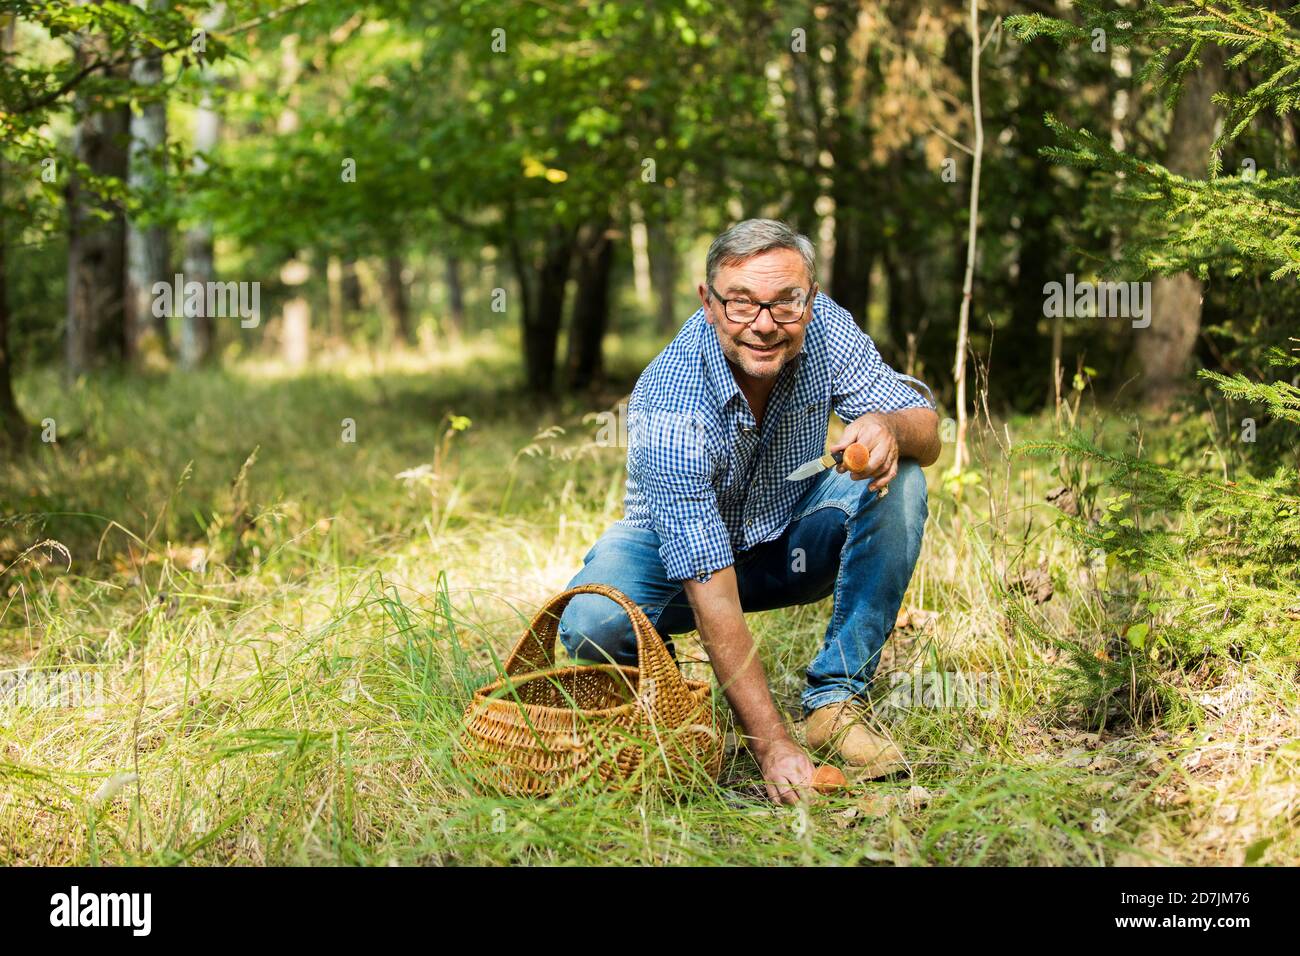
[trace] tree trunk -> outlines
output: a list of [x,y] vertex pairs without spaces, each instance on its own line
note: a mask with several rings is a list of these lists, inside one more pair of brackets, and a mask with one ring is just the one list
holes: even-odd
[[446,302],[448,329],[453,336],[460,336],[465,330],[465,318],[464,291],[461,276],[459,256],[449,255],[446,260],[446,280],[447,298]]
[[[137,364],[167,351],[167,316],[154,316],[153,287],[156,282],[170,280],[167,227],[128,219],[126,229],[127,280],[125,304],[126,349],[130,359]],[[148,100],[130,120],[129,173],[128,181],[131,191],[146,196],[146,207],[156,204],[158,191],[165,173],[162,156],[167,133],[165,100]],[[163,73],[161,56],[150,55],[137,58],[131,65],[132,81],[147,92],[160,85]],[[136,0],[136,4],[155,12],[167,7],[167,0]]]
[[587,388],[600,380],[603,374],[602,342],[608,325],[610,282],[614,258],[613,238],[607,222],[593,229],[588,242],[584,244],[577,265],[576,296],[570,330],[567,361],[570,388],[575,391]]
[[[854,316],[861,327],[867,328],[871,272],[873,265],[873,251],[871,247],[871,226],[861,211],[854,204],[855,200],[849,194],[847,187],[837,182],[833,192],[836,200],[834,253],[832,258],[830,296]],[[843,179],[857,179],[856,171],[849,169],[843,175]]]
[[[213,317],[207,314],[206,303],[193,302],[187,295],[182,305],[183,314],[180,341],[180,360],[183,367],[190,369],[196,368],[210,361],[214,352],[215,325]],[[204,284],[216,281],[212,228],[204,222],[189,229],[185,238],[183,272],[187,283],[192,280]]]
[[862,187],[871,180],[872,132],[860,118],[865,105],[863,85],[873,73],[855,40],[861,28],[861,4],[855,0],[834,0],[825,6],[828,25],[835,36],[835,55],[826,65],[812,64],[823,76],[831,92],[837,117],[828,120],[820,103],[810,102],[824,129],[822,147],[828,149],[835,161],[830,193],[835,203],[834,226],[834,250],[830,264],[829,295],[852,314],[863,329],[868,325],[867,309],[873,263],[872,233],[880,222],[879,200]]
[[[13,369],[10,345],[10,314],[8,304],[6,263],[7,223],[4,211],[4,185],[6,170],[2,155],[0,157],[0,447],[17,448],[22,442],[27,432],[27,425],[17,405],[13,387]],[[4,56],[12,47],[16,18],[8,15],[0,27],[0,56]]]
[[[1150,326],[1134,330],[1137,353],[1143,373],[1143,394],[1149,405],[1161,407],[1181,390],[1200,329],[1202,288],[1200,281],[1189,274],[1156,277],[1152,282]],[[1218,112],[1211,99],[1222,87],[1222,56],[1217,47],[1207,46],[1201,53],[1202,66],[1188,77],[1174,111],[1164,165],[1172,172],[1190,178],[1202,177],[1206,174],[1208,154],[1215,136]]]
[[915,333],[919,324],[925,315],[927,307],[920,281],[919,271],[915,257],[908,254],[905,245],[898,247],[904,251],[902,255],[888,249],[883,254],[883,270],[888,294],[886,320],[892,346],[901,352],[908,348],[908,336]]
[[973,283],[978,244],[979,201],[984,137],[980,77],[982,38],[979,22],[979,0],[969,0],[969,34],[972,48],[970,66],[973,132],[972,163],[969,202],[966,258],[958,325],[954,373],[956,412],[956,434],[954,448],[953,472],[961,472],[967,464],[967,368],[966,355],[969,338],[969,323],[973,292]]
[[342,264],[338,257],[326,255],[325,260],[325,270],[330,338],[341,343],[345,339],[342,286]]
[[678,273],[678,261],[669,224],[664,218],[656,217],[647,225],[651,275],[657,311],[657,327],[662,334],[669,335],[675,331],[679,320],[676,314],[675,295]]
[[409,298],[403,277],[403,261],[400,256],[391,254],[384,257],[384,269],[382,283],[385,305],[391,321],[394,335],[407,345],[413,345],[417,342],[411,319]]
[[[281,325],[281,355],[287,365],[298,367],[307,364],[310,351],[311,306],[303,288],[311,273],[310,265],[295,252],[294,257],[281,267],[281,281],[291,288],[291,295],[284,304]],[[284,108],[277,118],[277,133],[287,138],[299,130],[298,106],[300,95],[297,83],[301,73],[301,62],[298,54],[299,38],[295,33],[281,41],[281,68],[280,87],[287,91]]]
[[[102,364],[120,362],[125,352],[125,220],[121,207],[108,204],[109,219],[101,221],[92,215],[92,207],[102,202],[70,171],[66,191],[69,236],[68,247],[67,318],[65,334],[65,355],[68,374],[74,376]],[[75,157],[95,174],[123,179],[127,177],[127,138],[131,110],[125,105],[103,110],[90,94],[81,94],[76,98],[75,112],[78,117],[72,147]],[[79,42],[76,59],[80,65],[111,55],[105,36],[87,34]]]
[[[10,316],[7,291],[6,253],[7,237],[6,220],[0,211],[0,447],[17,448],[23,441],[27,431],[27,425],[17,405],[13,387],[13,369],[10,345]],[[10,47],[14,21],[11,17],[3,28],[3,33],[0,37],[0,53],[7,52]],[[0,157],[0,210],[3,210],[3,191],[6,168]]]
[[[188,308],[183,307],[180,343],[180,363],[187,368],[197,367],[211,360],[215,345],[215,324],[212,316],[206,315],[206,309],[194,308],[186,296]],[[201,222],[193,225],[185,235],[183,271],[187,279],[204,283],[216,280],[213,230],[209,222]],[[204,91],[195,113],[194,128],[195,171],[201,172],[209,166],[205,157],[218,147],[220,136],[220,116],[217,112],[210,92]],[[204,21],[205,28],[210,30],[218,27],[224,11],[219,5],[213,9]],[[205,68],[202,75],[205,85],[213,82],[212,74]]]
[[17,405],[13,387],[13,371],[9,340],[10,316],[8,304],[6,275],[4,221],[0,218],[0,447],[16,448],[21,444],[27,432],[27,425]]
[[[1043,205],[1030,200],[1019,231],[1018,272],[1013,300],[1010,335],[1017,345],[1010,355],[1004,355],[1005,369],[1019,382],[1029,383],[1038,380],[1046,368],[1054,375],[1062,340],[1063,327],[1059,318],[1054,325],[1050,355],[1040,328],[1043,321],[1042,288],[1056,277],[1057,252],[1051,214]],[[1028,411],[1039,392],[1027,388],[1017,390],[1015,398],[1022,410]],[[1035,163],[1029,176],[1030,181],[1042,181],[1044,192],[1036,195],[1050,195],[1049,177],[1038,175],[1037,168],[1047,164]],[[1050,381],[1046,391],[1051,405],[1054,388]]]
[[362,288],[355,259],[345,259],[342,264],[341,289],[345,316],[360,312],[364,306]]
[[[1011,303],[1012,314],[1008,335],[1016,347],[1001,353],[999,368],[1015,381],[1027,384],[1012,397],[1020,410],[1029,411],[1043,393],[1028,385],[1040,381],[1046,371],[1050,380],[1045,391],[1049,406],[1054,405],[1056,372],[1063,342],[1063,321],[1054,320],[1050,341],[1044,334],[1043,287],[1048,282],[1061,280],[1060,245],[1054,222],[1057,206],[1051,198],[1055,192],[1055,167],[1040,161],[1040,150],[1054,144],[1055,138],[1045,124],[1028,124],[1018,133],[1019,157],[1032,160],[1025,171],[1015,177],[1011,185],[1015,206],[1020,212],[1022,222],[1017,230],[1017,272]],[[1055,82],[1061,71],[1061,55],[1056,44],[1027,44],[1020,52],[1033,79],[1022,92],[1021,111],[1026,115],[1038,116],[1050,111],[1063,94]]]
[[629,227],[629,238],[632,254],[634,289],[638,304],[644,309],[648,311],[651,307],[653,281],[651,271],[648,230],[642,208],[639,203],[632,201],[628,205]]
[[548,395],[554,384],[558,335],[562,324],[564,299],[573,248],[574,230],[556,224],[548,230],[543,250],[536,264],[527,263],[517,240],[511,242],[511,246],[523,304],[522,317],[522,344],[527,389],[534,394]]
[[302,259],[294,259],[284,264],[281,269],[281,281],[291,289],[291,294],[284,304],[281,325],[281,351],[283,360],[290,366],[301,367],[308,362],[310,351],[311,306],[302,287],[310,277],[311,267]]

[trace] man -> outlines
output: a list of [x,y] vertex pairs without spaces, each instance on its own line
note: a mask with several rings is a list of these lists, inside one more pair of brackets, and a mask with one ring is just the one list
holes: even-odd
[[[712,243],[706,260],[706,282],[697,288],[703,305],[640,376],[628,405],[629,452],[625,515],[594,544],[569,586],[597,582],[617,587],[640,605],[672,649],[671,636],[696,629],[763,774],[769,797],[788,804],[806,798],[815,766],[786,730],[771,695],[743,613],[835,598],[821,651],[807,668],[802,704],[808,748],[833,752],[866,777],[884,776],[906,766],[895,745],[868,727],[861,706],[915,566],[928,510],[923,471],[940,453],[936,413],[919,394],[899,380],[849,314],[816,288],[814,248],[807,238],[774,220],[753,219],[734,225]],[[560,619],[560,640],[575,658],[636,665],[635,640],[625,614],[603,595],[575,596]],[[848,473],[842,464],[798,481],[786,480],[791,470],[824,454],[831,410],[847,424],[832,452],[858,441],[870,454],[862,473]]]

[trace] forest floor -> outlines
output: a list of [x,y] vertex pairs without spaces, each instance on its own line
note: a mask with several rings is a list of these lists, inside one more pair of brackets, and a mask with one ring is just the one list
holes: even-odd
[[[1166,668],[1166,687],[1184,704],[1150,715],[1140,699],[1082,700],[1073,661],[1118,639],[1105,612],[1106,569],[1092,565],[1055,527],[1053,462],[1006,455],[1007,443],[1052,433],[1052,415],[980,423],[971,483],[943,480],[949,454],[930,471],[931,517],[919,566],[876,681],[879,712],[913,765],[910,778],[861,784],[802,810],[767,805],[748,754],[729,750],[719,787],[695,794],[587,795],[532,801],[479,794],[451,765],[467,693],[487,678],[541,603],[564,586],[595,537],[621,514],[624,449],[601,444],[593,415],[623,395],[649,350],[614,338],[610,368],[623,388],[546,407],[519,398],[510,342],[475,338],[437,358],[399,353],[329,356],[305,373],[248,360],[223,371],[95,380],[64,389],[53,371],[23,378],[19,397],[30,419],[53,419],[60,439],[0,471],[0,864],[616,864],[813,863],[1066,865],[1300,863],[1300,719],[1293,661],[1234,660]],[[830,602],[749,616],[778,702],[791,715],[830,608]],[[1133,437],[1130,419],[1101,420],[1085,401],[1081,420],[1116,444]],[[678,642],[691,676],[709,676],[697,642]],[[1159,448],[1160,429],[1149,429],[1144,445]]]

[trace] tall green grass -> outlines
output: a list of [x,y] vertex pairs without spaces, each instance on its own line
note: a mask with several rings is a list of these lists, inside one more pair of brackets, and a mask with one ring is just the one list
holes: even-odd
[[[188,375],[91,379],[65,390],[51,371],[23,379],[20,399],[30,418],[55,418],[62,439],[0,469],[0,666],[12,674],[94,673],[103,683],[100,707],[6,705],[0,712],[0,863],[183,864],[1106,864],[1120,862],[1292,862],[1300,860],[1292,820],[1300,781],[1294,745],[1297,695],[1286,662],[1234,661],[1231,681],[1198,685],[1195,673],[1167,681],[1186,709],[1159,719],[1121,713],[1099,726],[1070,694],[1071,652],[1102,649],[1109,634],[1099,582],[1056,528],[1043,494],[1056,482],[1045,465],[1007,459],[1004,438],[1051,434],[1049,420],[1000,423],[982,433],[978,484],[958,486],[931,469],[931,524],[906,606],[929,612],[891,638],[878,680],[878,711],[914,766],[911,778],[864,784],[800,810],[767,805],[748,752],[730,749],[718,784],[689,792],[569,793],[533,802],[481,792],[452,765],[462,711],[473,688],[487,681],[538,605],[567,582],[593,538],[621,513],[622,450],[598,445],[589,415],[616,401],[620,391],[543,406],[518,398],[509,342],[476,338],[443,355],[342,356],[304,374],[260,362]],[[821,638],[829,603],[750,616],[778,703],[794,716],[806,664]],[[889,706],[896,674],[981,674],[996,693],[979,706]],[[1041,564],[1055,583],[1055,598],[1039,606],[1007,581]],[[651,352],[646,343],[615,342],[612,370],[624,387]],[[680,643],[690,676],[710,676],[697,642]],[[356,443],[342,442],[343,419],[355,421]]]

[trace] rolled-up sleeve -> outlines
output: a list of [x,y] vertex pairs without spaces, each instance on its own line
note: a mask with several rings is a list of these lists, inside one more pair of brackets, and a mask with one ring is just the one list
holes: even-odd
[[693,418],[677,412],[642,407],[629,410],[628,435],[628,476],[643,496],[660,543],[659,554],[669,580],[708,580],[714,572],[735,563],[729,533],[719,511],[711,476],[715,463],[704,428]]
[[902,377],[883,360],[870,337],[860,329],[847,312],[837,307],[829,311],[828,338],[832,368],[832,407],[839,418],[847,423],[868,412],[890,412],[913,407],[933,408],[934,404],[902,381]]

